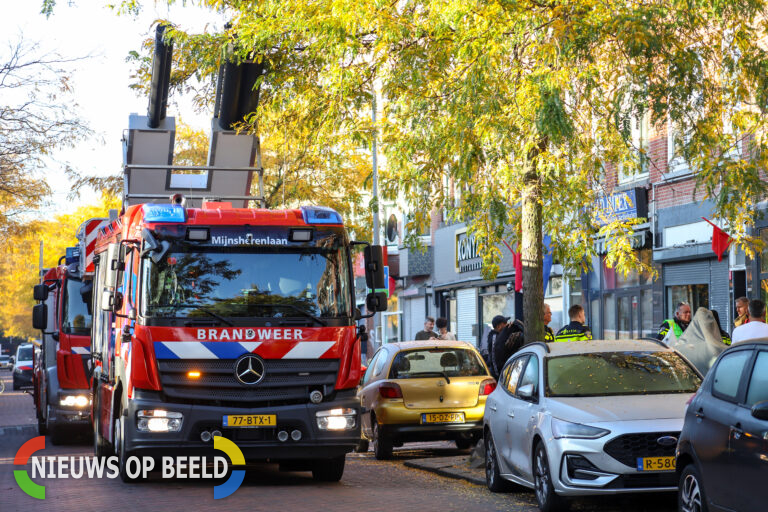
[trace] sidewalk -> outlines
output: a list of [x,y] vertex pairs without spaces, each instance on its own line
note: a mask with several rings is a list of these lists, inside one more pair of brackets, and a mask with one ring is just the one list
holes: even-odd
[[442,476],[458,479],[462,479],[474,484],[482,486],[486,485],[485,471],[484,448],[483,444],[481,440],[470,455],[462,455],[446,457],[437,457],[418,459],[413,459],[404,461],[405,466],[419,469],[435,473]]

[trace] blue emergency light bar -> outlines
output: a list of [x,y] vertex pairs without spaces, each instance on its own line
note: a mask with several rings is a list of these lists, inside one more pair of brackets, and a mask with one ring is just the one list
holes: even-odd
[[303,219],[306,224],[343,224],[340,214],[331,208],[318,206],[302,206],[301,208]]
[[65,250],[65,264],[68,265],[79,262],[80,254],[80,249],[78,245],[73,247],[67,247]]
[[182,223],[186,221],[185,209],[181,205],[171,204],[144,204],[142,207],[145,222],[163,222],[167,223],[180,222]]

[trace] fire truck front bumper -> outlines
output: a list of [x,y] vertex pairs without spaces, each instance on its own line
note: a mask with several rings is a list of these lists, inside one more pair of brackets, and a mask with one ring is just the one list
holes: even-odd
[[352,451],[360,441],[360,404],[353,390],[337,393],[334,400],[317,404],[310,403],[269,407],[233,407],[172,403],[162,400],[159,393],[137,390],[123,415],[126,451],[138,456],[222,455],[213,448],[213,436],[220,435],[234,442],[240,449],[248,461],[270,460],[282,461],[330,458],[341,456]]

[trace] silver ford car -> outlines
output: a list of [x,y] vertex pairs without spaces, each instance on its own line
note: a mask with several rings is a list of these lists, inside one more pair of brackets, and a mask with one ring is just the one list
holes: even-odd
[[548,512],[564,508],[567,496],[666,491],[676,491],[675,448],[682,427],[686,403],[701,383],[702,376],[683,356],[661,344],[648,341],[616,340],[528,344],[509,359],[501,372],[496,390],[487,399],[484,420],[487,486],[493,492],[504,492],[517,484],[534,489],[540,510]]

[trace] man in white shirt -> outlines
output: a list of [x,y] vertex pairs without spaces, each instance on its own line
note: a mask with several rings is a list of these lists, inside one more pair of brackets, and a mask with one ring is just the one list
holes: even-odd
[[754,299],[749,301],[748,311],[749,313],[749,322],[734,329],[732,335],[732,344],[743,341],[764,338],[768,338],[768,324],[765,323],[765,304],[762,300]]

